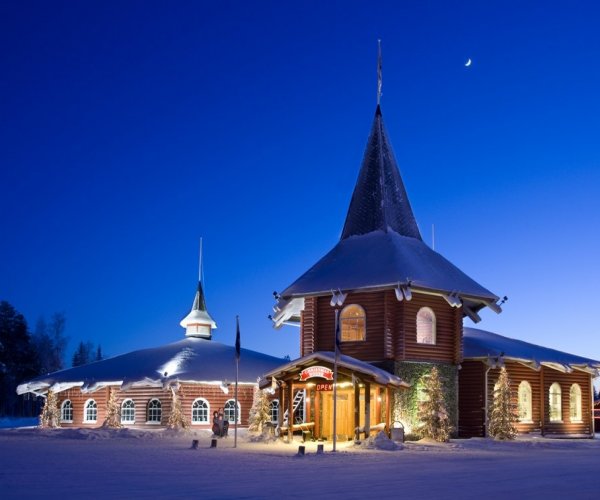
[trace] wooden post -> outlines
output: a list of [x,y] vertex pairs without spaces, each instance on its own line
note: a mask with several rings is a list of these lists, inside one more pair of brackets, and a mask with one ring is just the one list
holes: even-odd
[[298,449],[298,455],[300,456],[304,456],[305,454],[305,446],[300,445]]
[[210,448],[216,448],[217,446],[217,439],[212,439],[211,442]]
[[388,434],[391,434],[391,423],[392,425],[391,418],[391,391],[389,387],[385,387],[385,413],[386,415],[385,420],[387,431],[388,429]]
[[288,432],[287,430],[288,441],[291,442],[293,437],[293,432],[292,428],[293,424],[293,392],[292,381],[286,384],[286,403],[288,414]]
[[360,434],[359,430],[360,424],[360,387],[357,380],[354,383],[354,418],[355,436],[355,440],[358,441],[360,440]]
[[370,418],[370,385],[369,381],[364,383],[365,397],[365,420],[364,418],[365,426],[365,438],[368,438],[370,434],[370,424],[371,426]]
[[280,430],[283,424],[283,414],[285,410],[285,404],[283,387],[283,383],[279,383],[277,388],[278,394],[279,403],[278,422],[278,427]]
[[376,416],[377,416],[375,424],[379,424],[380,423],[381,409],[381,404],[382,392],[381,388],[377,387],[375,392],[376,396],[376,402],[375,400],[376,410]]
[[324,445],[322,444],[318,444],[317,447],[317,454],[323,454],[324,450]]
[[321,391],[314,391],[314,420],[315,424],[314,431],[314,438],[321,438],[320,419],[321,393],[322,395]]
[[195,439],[192,441],[192,445],[191,448],[194,449],[198,449],[199,441],[200,440]]
[[544,436],[545,432],[545,419],[546,421],[545,412],[545,403],[546,391],[544,385],[544,370],[542,366],[540,366],[540,401],[541,423],[541,435]]

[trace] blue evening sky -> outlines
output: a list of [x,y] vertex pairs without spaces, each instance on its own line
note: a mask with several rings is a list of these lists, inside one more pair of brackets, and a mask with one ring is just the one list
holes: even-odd
[[299,352],[299,330],[288,327],[274,331],[268,319],[275,289],[280,292],[334,246],[341,231],[375,110],[377,38],[383,39],[383,115],[420,228],[428,244],[435,223],[435,249],[489,290],[510,297],[501,316],[486,310],[478,327],[600,360],[598,321],[600,174],[600,9],[596,2],[500,1],[448,2],[299,1],[79,2],[3,1],[0,10],[0,299],[10,301],[34,325],[39,316],[65,311],[71,352],[79,340],[98,342],[110,356],[183,338],[179,322],[190,310],[197,281],[198,241],[203,236],[207,305],[217,324],[214,339],[233,345],[236,313],[240,315],[243,347],[295,358]]

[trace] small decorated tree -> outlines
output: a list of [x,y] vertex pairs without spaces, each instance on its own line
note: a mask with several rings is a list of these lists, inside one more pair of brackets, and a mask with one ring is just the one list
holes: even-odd
[[264,427],[266,423],[271,421],[270,408],[270,403],[266,391],[255,388],[253,399],[253,403],[249,415],[249,431],[258,433],[262,433]]
[[185,429],[188,427],[188,423],[185,418],[182,407],[181,400],[178,396],[175,388],[171,387],[172,400],[171,403],[171,411],[168,420],[167,427],[173,429],[178,429],[180,428]]
[[103,427],[116,428],[122,427],[120,420],[120,407],[117,401],[116,394],[112,387],[109,387],[109,396],[107,401],[106,410],[106,417],[103,423]]
[[39,426],[42,428],[56,428],[60,426],[60,411],[58,407],[58,402],[55,394],[52,390],[48,390],[47,396],[41,413],[39,419]]
[[510,381],[506,369],[502,366],[499,378],[494,390],[493,401],[489,418],[488,429],[489,435],[498,440],[507,440],[514,439],[517,433],[516,427],[517,415],[517,409],[511,398]]
[[450,420],[446,406],[440,377],[437,368],[434,366],[430,373],[423,377],[423,391],[425,396],[419,407],[418,416],[421,424],[418,430],[423,437],[430,438],[440,442],[447,442],[453,429]]

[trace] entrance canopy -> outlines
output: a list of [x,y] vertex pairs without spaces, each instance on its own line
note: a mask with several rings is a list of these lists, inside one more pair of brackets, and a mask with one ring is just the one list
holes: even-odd
[[[383,386],[404,387],[411,387],[399,377],[365,362],[346,355],[339,355],[337,365],[338,375],[357,378],[362,380],[376,383]],[[318,351],[292,361],[277,368],[265,374],[259,381],[259,386],[262,390],[272,384],[272,380],[298,379],[300,372],[309,367],[324,364],[331,368],[335,361],[335,353],[328,351]],[[328,378],[323,376],[318,376],[314,378]]]

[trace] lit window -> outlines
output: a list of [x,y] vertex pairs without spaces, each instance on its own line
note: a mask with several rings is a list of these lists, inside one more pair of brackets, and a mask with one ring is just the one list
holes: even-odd
[[160,400],[156,399],[152,399],[148,404],[147,409],[147,423],[159,424],[161,423],[162,413],[162,406]]
[[531,386],[528,381],[523,381],[519,384],[518,391],[518,412],[520,422],[528,423],[532,422],[532,391]]
[[192,423],[197,424],[203,424],[209,422],[209,404],[206,400],[202,398],[198,398],[193,402],[192,407]]
[[88,400],[84,406],[84,423],[95,423],[97,420],[97,403],[93,400]]
[[[235,400],[229,400],[225,403],[224,410],[224,419],[231,423],[235,423]],[[238,401],[237,410],[237,423],[240,423],[241,419],[240,418],[241,408]]]
[[278,423],[279,419],[279,400],[275,399],[275,400],[271,401],[269,406],[270,414],[270,419],[272,423]]
[[582,395],[580,386],[577,384],[573,384],[570,389],[570,420],[573,422],[582,422]]
[[133,424],[135,420],[135,405],[133,399],[127,399],[122,402],[121,408],[121,423],[126,424]]
[[340,316],[341,341],[361,341],[365,340],[366,330],[366,315],[364,310],[360,305],[352,304],[343,309]]
[[550,386],[549,395],[549,416],[551,422],[562,422],[562,407],[561,388],[559,384],[555,382]]
[[417,342],[424,344],[436,344],[436,318],[433,310],[428,307],[423,307],[418,311],[416,320],[417,334]]
[[64,422],[69,423],[73,422],[73,406],[71,401],[67,399],[62,403],[61,408],[61,422]]

